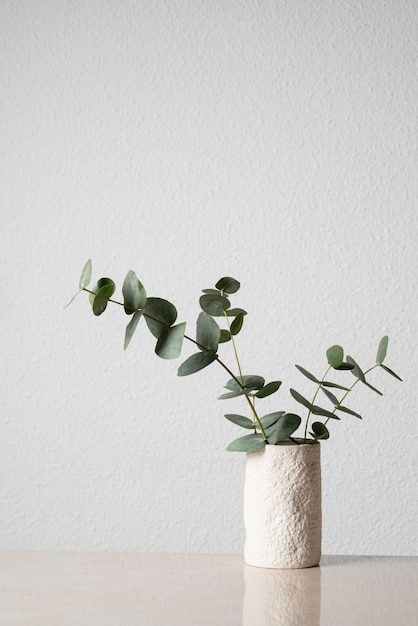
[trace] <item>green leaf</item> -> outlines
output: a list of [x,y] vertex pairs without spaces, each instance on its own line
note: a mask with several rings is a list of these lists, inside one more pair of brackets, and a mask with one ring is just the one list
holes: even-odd
[[301,423],[301,419],[298,415],[290,413],[285,413],[276,423],[269,434],[268,439],[270,444],[275,445],[281,441],[289,438],[297,429]]
[[293,389],[289,389],[292,396],[296,401],[312,411],[313,406],[311,402],[310,402],[300,394],[300,393]]
[[245,316],[247,313],[244,309],[240,308],[231,308],[226,311],[228,317],[235,317],[241,314]]
[[336,409],[346,413],[354,416],[360,419],[362,419],[362,416],[354,411],[344,406],[340,405]]
[[355,367],[351,364],[347,362],[342,362],[339,366],[334,369],[339,370],[341,371],[344,370],[353,370],[354,368]]
[[260,389],[255,395],[258,398],[264,398],[274,393],[279,389],[281,385],[281,381],[272,381]]
[[173,304],[164,299],[152,297],[147,299],[144,311],[144,316],[148,327],[152,334],[158,339],[168,327],[172,327],[177,318],[177,311]]
[[197,342],[202,348],[208,351],[216,353],[221,335],[221,331],[217,323],[209,314],[202,311],[198,317],[196,326],[197,330],[196,336]]
[[239,333],[243,325],[244,317],[244,316],[241,312],[233,321],[231,325],[230,330],[231,334],[235,336]]
[[108,302],[115,290],[115,283],[111,279],[103,278],[98,281],[97,285],[98,289],[92,299],[92,306],[94,315],[98,316],[102,314],[105,310],[107,308]]
[[313,435],[315,439],[324,439],[324,440],[329,438],[329,432],[327,428],[323,423],[319,422],[313,422],[312,427]]
[[316,405],[313,405],[311,410],[313,415],[320,415],[329,418],[339,420],[341,419],[336,415],[328,410]]
[[343,360],[343,348],[338,345],[334,345],[329,348],[326,353],[327,359],[329,364],[335,369],[336,369],[342,364]]
[[355,377],[360,379],[363,382],[365,382],[365,376],[363,372],[360,367],[352,357],[348,356],[347,355],[346,359],[349,364],[353,365],[353,370],[352,368],[351,372]]
[[254,429],[254,424],[252,420],[251,420],[247,417],[241,415],[233,414],[227,414],[226,413],[225,418],[234,423],[242,427],[249,429]]
[[327,381],[323,381],[322,380],[321,385],[325,387],[334,388],[346,391],[349,391],[349,388],[333,382]]
[[227,451],[236,451],[253,452],[261,449],[265,447],[266,443],[261,434],[249,434],[251,435],[246,435],[235,440],[228,445]]
[[227,297],[218,295],[206,294],[201,296],[199,300],[200,305],[203,311],[213,316],[223,316],[225,311],[227,311],[230,307],[230,303]]
[[220,334],[220,338],[219,343],[223,343],[227,342],[231,340],[231,335],[229,331],[227,330],[222,329]]
[[89,284],[91,280],[92,268],[92,262],[90,258],[86,263],[82,271],[79,281],[79,286],[80,290],[86,288]]
[[219,400],[230,399],[235,398],[244,395],[248,395],[252,392],[251,391],[246,389],[242,389],[234,391],[233,391],[226,393],[225,393],[218,397]]
[[260,418],[260,421],[264,429],[268,429],[272,427],[285,413],[285,411],[277,411],[279,412],[274,412],[266,415]]
[[133,271],[129,270],[125,278],[122,288],[122,292],[124,300],[124,309],[126,314],[131,315],[136,311],[145,307],[147,299],[145,289]]
[[381,366],[384,370],[397,379],[402,382],[402,379],[392,370],[386,366],[382,364],[381,365]]
[[113,285],[114,290],[115,288],[115,284],[112,279],[103,277],[105,278],[103,278],[99,279],[95,286],[91,288],[91,293],[89,293],[89,301],[92,306],[94,301],[95,297],[101,288],[107,285]]
[[376,388],[366,381],[364,381],[364,384],[379,395],[382,396],[383,396],[383,393],[381,392]]
[[215,295],[222,295],[220,291],[216,289],[203,289],[202,292],[206,294]]
[[376,360],[376,363],[380,365],[382,364],[386,356],[388,344],[388,336],[384,336],[380,341],[378,348]]
[[325,388],[321,386],[321,389],[323,392],[332,403],[334,406],[338,406],[339,405],[339,401],[334,394],[333,394],[328,390]]
[[156,354],[161,358],[166,359],[176,359],[181,353],[186,324],[185,321],[164,331],[158,339],[155,350]]
[[302,367],[298,365],[295,365],[296,368],[305,376],[310,380],[315,383],[320,384],[320,381],[312,374],[308,371]]
[[258,390],[262,388],[265,384],[265,380],[263,377],[256,375],[244,375],[240,381],[242,386],[234,379],[230,379],[227,383],[225,387],[232,391],[240,391],[244,387],[248,391]]
[[236,293],[240,287],[240,283],[236,280],[230,277],[223,277],[215,285],[217,289],[221,290],[225,293],[230,294]]
[[132,317],[129,323],[126,328],[125,334],[124,349],[126,350],[129,344],[136,329],[140,319],[142,315],[142,311],[136,311]]
[[192,355],[181,364],[178,370],[178,376],[184,376],[192,374],[206,367],[214,361],[217,357],[217,355],[210,352],[200,352]]

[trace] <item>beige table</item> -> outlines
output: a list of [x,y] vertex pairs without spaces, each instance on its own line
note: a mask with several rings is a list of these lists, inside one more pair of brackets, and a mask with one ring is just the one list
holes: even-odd
[[303,570],[265,570],[244,565],[241,555],[193,555],[181,554],[4,552],[0,552],[0,626],[268,626],[302,626],[306,625],[353,626],[418,626],[418,557],[323,557],[320,567]]

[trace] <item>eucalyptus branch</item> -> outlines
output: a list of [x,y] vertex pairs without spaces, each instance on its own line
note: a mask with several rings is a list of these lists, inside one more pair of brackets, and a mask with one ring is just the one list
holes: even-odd
[[[318,384],[317,388],[313,396],[311,404],[313,405],[322,386],[322,384],[325,380],[326,377],[328,373],[332,367],[333,366],[329,365],[324,374],[322,378]],[[309,407],[305,425],[304,437],[305,441],[307,440],[308,426],[310,417],[312,413],[312,409],[310,408]]]
[[[362,382],[362,377],[356,377],[355,381],[354,382],[348,389],[342,397],[339,403],[334,408],[334,409],[330,412],[334,414],[343,403],[345,399],[354,388],[361,380]],[[375,364],[368,369],[364,372],[364,376],[366,375],[376,368],[379,367],[379,364]],[[329,417],[325,420],[324,425],[326,425],[330,418],[331,417]]]

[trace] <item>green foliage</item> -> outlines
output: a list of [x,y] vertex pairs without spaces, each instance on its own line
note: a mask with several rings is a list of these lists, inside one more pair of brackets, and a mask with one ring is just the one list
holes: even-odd
[[[131,318],[125,330],[124,349],[128,347],[140,322],[144,317],[148,330],[156,340],[155,352],[161,359],[175,359],[181,355],[184,339],[194,344],[198,351],[190,355],[178,368],[178,376],[185,376],[193,374],[216,362],[224,368],[230,376],[225,385],[226,393],[221,394],[220,399],[245,401],[250,416],[229,412],[224,417],[235,425],[253,432],[234,440],[226,450],[252,452],[263,449],[267,445],[299,445],[328,439],[330,435],[327,425],[330,420],[340,420],[339,413],[362,419],[357,411],[347,406],[346,399],[359,382],[379,395],[383,394],[369,382],[369,374],[378,367],[400,381],[400,377],[384,363],[388,347],[388,337],[384,336],[379,342],[375,364],[367,369],[362,369],[355,359],[347,355],[344,360],[344,349],[339,345],[333,345],[326,352],[327,368],[322,377],[312,373],[300,365],[295,366],[305,379],[316,386],[311,400],[292,387],[289,394],[306,413],[303,438],[295,435],[303,420],[298,414],[281,410],[268,413],[262,416],[258,415],[258,401],[271,396],[281,388],[281,381],[276,380],[266,383],[265,378],[257,374],[243,375],[238,355],[235,339],[242,329],[246,311],[239,307],[231,307],[230,296],[236,294],[240,287],[240,282],[231,277],[222,277],[213,288],[204,289],[199,301],[201,309],[196,322],[196,340],[185,334],[186,322],[177,323],[177,308],[167,300],[155,297],[148,297],[145,288],[132,270],[128,271],[122,286],[123,303],[112,299],[115,289],[115,282],[109,278],[100,278],[92,289],[88,289],[92,274],[92,266],[90,258],[83,268],[79,281],[79,291],[87,291],[95,317],[102,315],[110,302],[120,305]],[[223,344],[230,344],[236,361],[237,374],[221,359],[218,353]],[[348,386],[345,379],[337,382],[332,377],[347,376],[348,369],[355,380]],[[332,406],[325,407],[317,403],[318,394]],[[323,418],[310,424],[313,415]]]

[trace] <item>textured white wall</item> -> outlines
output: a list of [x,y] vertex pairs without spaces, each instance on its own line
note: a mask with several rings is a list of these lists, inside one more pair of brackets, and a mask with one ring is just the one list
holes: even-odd
[[90,549],[181,551],[242,551],[243,456],[223,451],[240,430],[223,418],[223,412],[242,410],[240,401],[226,406],[217,400],[226,378],[215,365],[191,378],[176,378],[177,362],[163,362],[152,355],[153,343],[143,328],[125,354],[122,348],[125,317],[115,308],[96,320],[82,296],[67,311],[62,308],[75,290],[84,260],[93,257],[95,276],[110,275],[121,284],[127,269],[135,269],[150,293],[171,299],[193,334],[199,292],[227,273],[243,282],[235,302],[250,312],[238,343],[246,372],[286,380],[280,395],[264,401],[266,410],[298,409],[287,390],[290,385],[309,395],[311,389],[294,368],[295,362],[322,374],[326,347],[338,341],[364,365],[373,360],[380,336],[390,334],[388,364],[404,375],[404,384],[378,373],[373,381],[385,391],[384,399],[364,389],[351,404],[366,415],[362,423],[350,416],[333,425],[331,440],[323,445],[324,553],[417,554],[417,305],[418,252],[417,177],[418,18],[416,0],[316,1],[130,0],[13,0],[1,2],[2,176],[1,300],[0,547],[8,549]]

